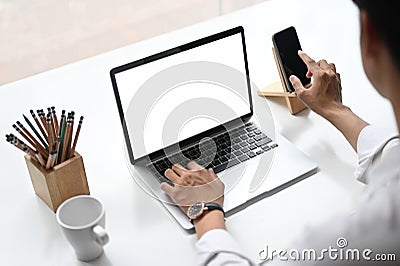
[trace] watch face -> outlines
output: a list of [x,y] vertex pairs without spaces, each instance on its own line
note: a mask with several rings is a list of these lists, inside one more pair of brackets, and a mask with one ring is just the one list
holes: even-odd
[[194,204],[188,209],[188,213],[187,214],[190,219],[194,219],[198,217],[202,212],[204,208],[204,203],[202,202],[198,202]]

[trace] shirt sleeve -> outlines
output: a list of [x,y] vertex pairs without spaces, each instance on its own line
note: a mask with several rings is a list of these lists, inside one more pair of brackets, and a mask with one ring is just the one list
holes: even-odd
[[[398,186],[393,186],[379,185],[373,182],[369,186],[373,192],[352,216],[346,216],[334,219],[304,234],[293,246],[298,248],[325,247],[335,244],[339,239],[345,237],[357,246],[363,243],[373,243],[373,239],[378,239],[378,235],[365,232],[369,232],[371,228],[382,228],[387,229],[384,234],[388,240],[391,236],[398,237],[398,232],[399,224],[388,226],[396,216],[395,221],[399,221],[398,212],[400,194],[396,193],[400,183],[400,179],[395,182]],[[369,125],[362,130],[358,138],[357,147],[359,161],[359,165],[355,172],[356,178],[362,182],[367,183],[374,177],[374,181],[385,176],[394,177],[398,175],[388,175],[390,167],[383,167],[388,172],[383,171],[379,176],[373,170],[389,157],[394,157],[390,152],[394,148],[400,146],[400,142],[397,133],[389,132],[381,128]],[[197,255],[197,265],[205,265],[209,266],[216,265],[257,265],[245,256],[238,244],[226,230],[218,229],[214,229],[204,234],[200,240],[196,243]],[[288,263],[288,261],[272,260],[262,262],[262,265],[297,265],[305,265],[304,261]],[[396,199],[388,197],[388,195],[397,195]],[[366,217],[371,214],[374,217]],[[387,180],[394,180],[394,178],[390,178]],[[330,227],[330,231],[325,229]],[[383,232],[376,231],[378,234]]]
[[382,158],[385,154],[384,150],[388,150],[395,144],[397,145],[399,141],[397,133],[391,132],[379,127],[371,125],[368,125],[360,132],[357,143],[357,149],[359,164],[354,173],[354,176],[360,181],[367,184],[370,180],[370,170],[374,164],[376,164],[384,158]]
[[224,266],[222,265],[248,266],[252,266],[256,265],[255,263],[245,256],[244,257],[243,252],[239,245],[227,231],[222,229],[215,229],[209,231],[202,236],[200,240],[196,243],[197,255],[197,265],[206,265],[208,266],[217,265]]

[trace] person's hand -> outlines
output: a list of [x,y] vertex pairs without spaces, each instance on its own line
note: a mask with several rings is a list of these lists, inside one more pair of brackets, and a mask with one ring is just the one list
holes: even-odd
[[180,165],[176,164],[165,171],[165,176],[174,183],[174,187],[165,182],[161,183],[161,189],[167,193],[181,208],[186,213],[189,207],[196,202],[214,202],[222,206],[224,201],[224,185],[216,175],[211,167],[207,170],[193,161],[187,164],[188,169],[186,169]]
[[332,123],[337,128],[340,130],[355,150],[357,151],[357,143],[358,137],[362,129],[369,124],[353,113],[350,108],[342,104],[341,83],[340,74],[336,72],[336,68],[333,63],[328,64],[326,60],[315,61],[302,51],[299,51],[298,54],[308,67],[308,73],[305,75],[309,78],[313,77],[313,84],[308,88],[304,88],[298,78],[292,75],[290,80],[294,88],[299,99],[303,101],[309,108],[322,116]]
[[327,115],[331,112],[344,107],[342,103],[341,84],[340,74],[336,72],[336,66],[332,63],[328,64],[326,60],[321,60],[316,62],[305,53],[301,51],[297,52],[308,68],[308,73],[305,75],[309,78],[313,77],[313,82],[310,88],[304,88],[299,78],[293,75],[289,77],[299,99],[303,101],[305,105],[315,112],[326,118]]

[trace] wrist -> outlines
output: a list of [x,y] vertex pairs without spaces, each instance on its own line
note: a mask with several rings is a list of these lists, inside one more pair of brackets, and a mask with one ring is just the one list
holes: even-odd
[[342,105],[337,108],[328,109],[324,117],[344,135],[355,151],[357,151],[357,144],[359,135],[361,131],[364,127],[369,124],[352,112],[352,111],[349,107]]
[[207,232],[214,229],[226,229],[225,224],[225,220],[223,212],[222,212],[218,210],[212,210],[210,211],[206,211],[202,216],[197,219],[193,221],[198,238],[199,239]]
[[351,109],[348,107],[342,104],[337,104],[330,108],[326,109],[319,114],[333,124],[335,124],[336,121],[342,119],[350,113],[352,113]]

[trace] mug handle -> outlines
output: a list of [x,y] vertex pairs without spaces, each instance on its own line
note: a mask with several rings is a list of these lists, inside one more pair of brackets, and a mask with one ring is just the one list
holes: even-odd
[[95,236],[96,241],[101,245],[104,245],[108,243],[109,241],[109,237],[107,233],[104,228],[100,225],[97,225],[92,229]]

